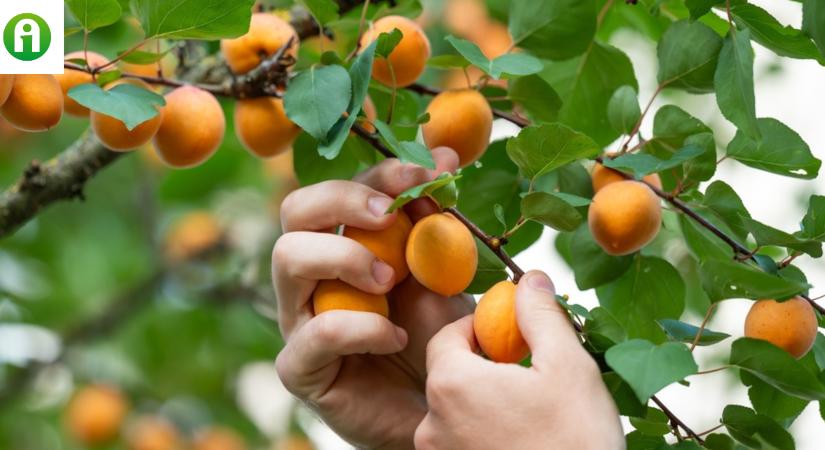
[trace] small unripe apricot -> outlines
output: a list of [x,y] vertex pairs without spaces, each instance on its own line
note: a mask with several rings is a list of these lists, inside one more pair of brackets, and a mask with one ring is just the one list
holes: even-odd
[[405,87],[415,82],[425,70],[426,63],[431,54],[430,43],[422,28],[415,22],[405,17],[394,15],[384,17],[374,22],[361,38],[361,47],[365,48],[383,33],[391,32],[397,28],[402,34],[402,38],[387,58],[375,58],[373,66],[372,75],[375,80],[389,87]]
[[796,358],[801,358],[810,350],[816,340],[818,325],[816,315],[811,305],[804,298],[797,297],[781,302],[773,300],[759,300],[751,308],[745,320],[745,336],[770,342],[774,345],[783,349]]
[[589,209],[588,219],[590,230],[595,240],[605,252],[611,255],[626,255],[637,251],[650,242],[658,233],[661,223],[661,206],[658,198],[649,187],[642,183],[628,180],[611,183],[603,187],[594,197]]
[[389,314],[389,307],[387,299],[385,295],[377,295],[364,292],[340,280],[322,280],[318,284],[313,294],[313,302],[314,314],[318,315],[324,312],[332,310],[346,310],[378,313],[386,318]]
[[111,386],[99,384],[86,386],[78,391],[67,406],[66,415],[66,423],[69,431],[75,439],[88,446],[94,446],[108,442],[117,436],[128,409],[127,401],[119,390]]
[[[91,111],[90,117],[92,128],[104,146],[114,151],[127,151],[134,150],[148,143],[156,134],[161,124],[162,118],[162,111],[154,117],[140,124],[130,131],[121,120],[96,111]],[[141,87],[147,90],[151,90],[150,86],[141,80],[133,79],[122,79],[111,84],[107,89],[111,89],[118,85],[126,83]]]
[[[61,87],[63,93],[64,111],[68,114],[79,117],[88,117],[90,112],[89,109],[81,105],[67,95],[69,90],[79,85],[94,82],[92,75],[83,71],[69,69],[65,69],[64,74],[55,75]],[[80,59],[85,59],[88,66],[94,69],[103,66],[110,61],[104,56],[94,52],[88,52],[78,51],[70,53],[65,56],[65,60]]]
[[63,94],[59,83],[53,75],[15,75],[13,79],[13,86],[10,94],[0,110],[3,117],[14,127],[24,131],[36,132],[49,130],[59,123],[63,113]]
[[478,91],[470,89],[444,91],[433,98],[427,109],[430,116],[429,121],[422,126],[423,137],[426,144],[430,149],[441,146],[446,146],[455,150],[459,157],[461,166],[469,165],[481,157],[489,144],[492,128],[493,115],[487,100]]
[[[606,167],[600,163],[596,163],[593,168],[591,176],[592,180],[592,184],[594,192],[597,192],[610,183],[621,181],[627,181],[628,179],[613,169]],[[659,175],[655,173],[644,176],[642,180],[654,186],[659,189],[663,189]]]
[[343,235],[363,245],[382,261],[390,265],[394,271],[394,284],[398,284],[406,278],[409,273],[409,269],[405,257],[406,246],[408,237],[412,228],[412,224],[409,218],[402,210],[398,210],[396,220],[388,227],[382,230],[366,230],[353,227],[345,227]]
[[8,98],[11,92],[12,88],[14,84],[14,75],[0,75],[0,107],[4,104]]
[[240,100],[235,103],[235,129],[237,136],[243,145],[253,154],[262,158],[268,158],[279,154],[290,149],[295,139],[300,133],[300,128],[288,119],[284,109],[282,100],[274,97],[263,97],[252,99]]
[[221,50],[231,70],[237,74],[244,74],[255,68],[266,58],[274,54],[293,37],[293,44],[285,53],[294,57],[297,55],[299,41],[297,33],[289,23],[277,16],[269,13],[254,13],[252,17],[248,33],[235,39],[226,39],[221,41]]
[[484,294],[479,301],[474,314],[473,325],[475,335],[481,349],[492,361],[504,363],[516,363],[524,359],[529,353],[529,349],[520,331],[517,323],[515,305],[516,285],[510,281],[506,280],[497,283]]
[[130,428],[127,436],[128,448],[131,450],[183,450],[183,445],[182,440],[176,428],[168,421],[160,417],[154,417],[149,416],[138,419]]
[[407,241],[406,258],[410,271],[418,282],[430,290],[444,296],[451,296],[463,292],[470,284],[474,278],[478,262],[478,254],[473,235],[459,220],[449,213],[431,214],[417,222],[414,226]]
[[244,450],[247,448],[245,442],[237,433],[230,429],[218,427],[212,427],[198,432],[193,442],[192,450]]
[[155,148],[164,162],[173,167],[180,168],[191,167],[202,163],[211,157],[222,143],[225,134],[226,122],[222,107],[213,94],[193,86],[182,86],[165,95],[166,104],[163,109],[163,119],[153,141]]

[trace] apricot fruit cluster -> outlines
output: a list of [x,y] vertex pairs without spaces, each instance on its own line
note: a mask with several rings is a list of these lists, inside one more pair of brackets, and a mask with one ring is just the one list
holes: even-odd
[[801,358],[811,349],[816,339],[818,328],[816,313],[808,301],[800,297],[796,297],[780,302],[771,299],[759,300],[753,304],[745,320],[745,336],[752,338],[764,340],[784,350],[796,358]]

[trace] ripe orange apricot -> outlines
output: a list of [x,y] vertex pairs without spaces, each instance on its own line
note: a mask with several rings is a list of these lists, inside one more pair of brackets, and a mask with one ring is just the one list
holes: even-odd
[[343,235],[363,245],[378,258],[391,266],[394,271],[394,284],[398,284],[406,278],[409,273],[409,269],[405,257],[407,240],[412,228],[412,224],[408,216],[403,211],[398,210],[396,219],[389,227],[382,230],[366,230],[353,227],[345,227]]
[[[68,114],[79,117],[89,117],[90,110],[75,101],[67,95],[69,90],[81,84],[90,83],[94,81],[91,74],[83,71],[69,69],[65,69],[64,74],[55,75],[61,87],[63,93],[64,111]],[[108,58],[95,52],[89,52],[78,51],[69,53],[65,56],[64,60],[81,59],[85,59],[88,66],[94,68],[103,66],[109,62]]]
[[[161,110],[158,115],[140,124],[131,130],[120,120],[111,116],[91,110],[90,117],[92,128],[104,146],[114,151],[128,151],[137,149],[147,143],[155,136],[162,122],[163,111]],[[151,89],[147,83],[136,79],[121,79],[109,85],[106,89],[111,89],[118,85],[126,83],[141,87],[147,90]]]
[[478,262],[478,254],[473,235],[459,220],[449,213],[440,213],[427,216],[415,224],[408,238],[406,250],[406,258],[410,271],[418,282],[430,290],[444,296],[451,296],[463,292],[470,284],[474,278]]
[[128,409],[127,400],[117,388],[102,384],[96,384],[84,387],[77,392],[69,403],[66,410],[66,424],[71,435],[80,442],[88,446],[94,446],[108,442],[117,436]]
[[481,349],[492,361],[504,363],[516,363],[524,359],[530,352],[527,344],[522,336],[517,323],[515,305],[516,285],[510,281],[506,280],[497,283],[484,294],[479,301],[474,314],[473,325],[475,335]]
[[166,237],[165,248],[166,258],[173,262],[178,262],[196,257],[213,248],[219,244],[223,236],[223,228],[216,218],[210,213],[205,211],[197,211],[186,214],[176,221],[172,226]]
[[493,117],[491,108],[484,96],[474,89],[462,89],[443,92],[434,97],[427,109],[430,116],[429,121],[422,126],[423,137],[426,144],[431,149],[440,146],[446,146],[454,149],[459,156],[461,166],[469,165],[481,157],[489,144],[491,134]]
[[0,109],[0,114],[14,127],[24,131],[36,132],[49,130],[59,123],[63,113],[63,94],[59,83],[53,75],[15,75],[13,79],[13,86],[10,94]]
[[379,314],[385,317],[389,316],[389,306],[386,296],[367,293],[339,280],[322,280],[318,284],[313,294],[313,303],[314,313],[317,315],[330,310],[345,310],[371,312]]
[[782,302],[778,302],[774,300],[761,300],[754,303],[745,319],[745,336],[748,337],[767,341],[783,349],[796,358],[801,358],[810,350],[816,340],[818,325],[816,315],[811,305],[804,298],[796,297]]
[[243,145],[253,154],[262,158],[268,158],[279,154],[290,149],[295,139],[300,133],[300,128],[288,119],[284,109],[282,100],[274,97],[263,97],[252,99],[240,100],[235,103],[235,129],[237,136]]
[[405,87],[415,82],[423,72],[431,53],[430,43],[422,28],[415,22],[405,17],[395,15],[384,17],[374,22],[361,38],[361,47],[366,48],[370,43],[378,38],[381,33],[390,32],[397,28],[402,34],[402,38],[387,58],[376,58],[373,65],[372,75],[375,80],[389,87]]
[[595,195],[589,209],[589,215],[588,219],[590,230],[594,238],[606,253],[613,255],[626,255],[637,251],[651,241],[659,231],[661,223],[661,206],[658,198],[649,187],[642,183],[635,181],[626,180],[612,183],[605,186]]
[[475,37],[478,33],[480,24],[486,23],[489,19],[488,12],[486,6],[482,0],[448,0],[444,5],[443,14],[444,22],[448,30],[459,37],[470,38]]
[[237,74],[244,74],[258,66],[265,58],[274,54],[293,37],[293,44],[285,53],[294,57],[297,55],[299,41],[297,33],[293,27],[286,21],[275,15],[268,13],[254,13],[252,17],[249,29],[246,35],[233,39],[226,39],[221,41],[221,50],[231,70]]
[[12,88],[14,84],[14,75],[0,75],[0,107],[4,104],[8,98],[11,92]]
[[[599,163],[596,163],[593,168],[591,175],[593,188],[594,192],[598,192],[603,187],[611,183],[619,181],[626,181],[627,179],[615,170],[607,167]],[[661,180],[658,174],[654,173],[643,177],[644,181],[662,190]]]
[[168,421],[160,417],[146,416],[138,419],[130,428],[127,437],[128,448],[131,450],[181,450],[183,447],[183,442],[176,428]]
[[193,442],[192,450],[244,450],[247,448],[245,443],[241,437],[234,431],[230,429],[221,427],[212,427],[198,432]]
[[166,104],[163,109],[163,118],[153,142],[158,153],[165,163],[173,167],[180,168],[191,167],[202,163],[211,157],[222,143],[225,134],[226,122],[222,107],[214,95],[202,89],[192,86],[182,86],[165,95]]

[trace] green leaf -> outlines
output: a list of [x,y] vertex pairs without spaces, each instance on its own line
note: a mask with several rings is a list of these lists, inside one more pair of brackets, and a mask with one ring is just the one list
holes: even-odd
[[389,56],[402,39],[403,35],[399,29],[395,28],[391,32],[381,33],[378,38],[375,53],[378,56],[384,58],[388,58]]
[[802,412],[809,402],[806,400],[788,395],[768,384],[749,372],[742,370],[740,376],[743,384],[749,387],[748,392],[748,396],[754,409],[758,413],[763,414],[778,421],[793,420]]
[[641,112],[638,101],[636,90],[631,86],[625,86],[621,87],[614,92],[607,105],[608,111],[608,118],[612,126],[615,130],[625,134],[630,134],[641,116]]
[[736,31],[731,30],[722,47],[714,79],[718,106],[725,117],[736,126],[745,135],[754,139],[760,139],[760,128],[756,116],[753,71],[753,52],[750,42],[750,32],[746,30]]
[[408,163],[413,163],[431,169],[435,169],[435,164],[429,149],[420,143],[409,141],[402,142],[398,140],[389,125],[384,122],[376,119],[373,124],[378,132],[387,144],[388,148],[394,152],[401,162]]
[[713,91],[714,85],[714,75],[723,45],[723,39],[708,26],[698,21],[694,22],[683,20],[671,25],[659,42],[657,49],[659,64],[659,69],[657,77],[659,84],[684,89],[690,92],[700,93]]
[[804,35],[801,31],[790,26],[784,26],[766,11],[758,6],[746,3],[731,6],[731,12],[737,25],[748,28],[754,41],[773,51],[778,55],[793,58],[819,60],[822,64],[825,60],[820,54],[816,46],[810,37]]
[[[734,257],[734,253],[731,247],[717,236],[693,219],[685,215],[679,215],[679,221],[680,227],[685,241],[688,247],[700,262],[711,259],[724,260],[730,260]],[[734,233],[727,233],[728,229],[723,222],[710,211],[702,211],[697,209],[696,213],[728,235],[732,235]]]
[[663,342],[666,338],[656,321],[662,319],[678,319],[684,310],[685,302],[685,285],[679,272],[667,261],[655,257],[637,256],[630,269],[614,282],[598,288],[597,293],[600,304],[614,315],[619,322],[628,332],[630,338],[642,338],[657,342]]
[[727,184],[720,180],[717,180],[710,184],[706,190],[702,203],[724,220],[740,241],[744,241],[749,231],[745,224],[744,219],[751,217],[738,194]]
[[712,133],[712,130],[706,125],[677,106],[673,105],[665,105],[658,110],[654,119],[654,128],[653,126],[654,139],[649,143],[664,144],[672,152],[684,146],[686,138],[701,133]]
[[808,400],[825,400],[825,386],[818,380],[816,375],[811,372],[792,356],[785,351],[766,341],[748,338],[740,338],[731,345],[730,364],[750,373],[763,381],[789,395]]
[[685,4],[689,11],[691,20],[695,20],[706,14],[711,11],[712,7],[720,3],[720,0],[686,0]]
[[761,118],[757,121],[762,140],[755,140],[750,137],[740,130],[736,134],[733,140],[728,144],[727,151],[728,156],[744,164],[757,169],[785,176],[807,179],[816,179],[822,162],[813,156],[809,147],[797,133],[776,119],[768,118]]
[[496,203],[494,206],[494,215],[499,222],[502,226],[502,230],[506,231],[508,226],[506,221],[504,207],[500,204]]
[[505,73],[513,75],[529,75],[537,73],[541,71],[543,67],[541,61],[534,57],[524,53],[514,54],[508,53],[491,60],[487,58],[476,44],[470,41],[450,36],[444,38],[465,58],[472,64],[480,69],[493,78],[498,79]]
[[141,87],[130,84],[122,84],[105,91],[97,85],[92,83],[77,85],[68,92],[68,96],[80,104],[92,110],[112,117],[122,121],[129,131],[153,118],[159,114],[159,108],[165,105],[165,101],[162,96]]
[[779,450],[794,450],[795,446],[792,436],[781,426],[768,417],[757,413],[750,409],[739,405],[728,405],[723,412],[722,422],[733,438],[752,449]]
[[445,172],[433,180],[413,187],[400,194],[390,206],[386,213],[390,213],[410,202],[416,199],[428,196],[438,189],[442,188],[452,183],[453,183],[461,177],[460,175],[452,175]]
[[238,37],[246,33],[249,28],[254,0],[132,0],[132,9],[143,27],[146,39],[158,38],[173,39],[195,39],[212,40]]
[[652,407],[648,407],[644,417],[631,417],[629,420],[632,426],[644,434],[652,436],[665,436],[671,432],[668,416],[664,414],[661,410]]
[[690,344],[692,344],[695,340],[698,346],[706,346],[715,344],[729,337],[729,334],[713,331],[706,328],[702,330],[700,337],[697,341],[696,337],[701,328],[695,326],[678,320],[668,319],[662,319],[657,321],[664,331],[675,341]]
[[703,286],[711,301],[715,301],[733,298],[744,298],[756,300],[766,298],[785,299],[798,294],[810,287],[807,283],[782,278],[762,271],[747,264],[734,261],[712,260],[705,260],[700,267]]
[[804,0],[803,7],[803,17],[802,30],[813,39],[819,49],[820,54],[825,58],[825,5],[819,0]]
[[632,172],[638,179],[648,174],[662,172],[680,166],[686,162],[699,156],[705,153],[705,149],[695,145],[688,145],[675,152],[671,158],[667,160],[662,160],[652,155],[643,153],[627,153],[613,159],[605,158],[603,164],[607,167],[624,171]]
[[640,417],[646,414],[646,406],[639,401],[632,389],[619,375],[614,372],[603,372],[602,378],[606,386],[610,392],[618,408],[621,415],[631,417]]
[[353,149],[358,141],[356,137],[347,138],[341,143],[341,147],[332,158],[327,158],[321,155],[317,150],[319,143],[306,133],[301,133],[293,144],[293,153],[295,174],[302,186],[306,186],[333,179],[350,180],[358,173],[359,161]]
[[659,450],[661,446],[666,446],[667,444],[663,436],[652,436],[646,435],[637,430],[626,434],[626,450]]
[[599,351],[605,351],[616,344],[627,340],[627,335],[625,330],[615,317],[609,311],[602,307],[597,307],[590,310],[591,318],[586,321],[584,328],[585,335],[587,336],[587,343],[591,345]]
[[531,0],[514,0],[510,2],[509,19],[509,29],[515,44],[537,56],[555,60],[564,60],[583,53],[591,43],[595,34],[597,13],[595,2],[591,1],[569,0],[539,1]]
[[165,57],[169,52],[169,50],[159,53],[138,50],[130,52],[124,51],[119,53],[118,55],[123,62],[140,65],[146,65],[155,63]]
[[800,235],[806,238],[812,239],[825,242],[825,196],[813,195],[810,197],[808,209],[801,223],[801,230]]
[[536,177],[552,171],[575,160],[592,157],[600,153],[600,147],[590,138],[563,125],[556,123],[525,127],[518,136],[507,141],[507,153],[512,161],[521,169],[525,176],[532,179]]
[[319,141],[326,139],[327,134],[340,119],[349,106],[352,96],[352,83],[348,72],[341,66],[328,66],[318,67],[314,66],[292,78],[284,97],[284,106],[289,119]]
[[122,14],[122,9],[118,0],[65,0],[66,5],[83,28],[90,31],[113,24],[119,20]]
[[467,59],[460,55],[448,54],[431,57],[427,62],[427,66],[438,69],[465,68],[472,64]]
[[103,87],[121,78],[122,74],[120,70],[107,70],[98,75],[96,85]]
[[650,397],[667,386],[697,372],[698,368],[691,353],[685,345],[673,342],[667,342],[657,346],[651,342],[640,339],[634,339],[613,346],[605,353],[606,363],[630,385],[641,402],[647,402]]
[[545,81],[539,75],[533,75],[517,78],[509,82],[509,98],[523,107],[527,113],[528,117],[534,122],[543,122],[547,123],[557,121],[562,102],[555,90]]
[[299,0],[299,3],[303,5],[316,21],[322,26],[324,26],[328,23],[338,19],[338,3],[332,0]]
[[532,220],[560,231],[572,231],[577,229],[584,219],[575,207],[560,197],[549,193],[541,192],[533,192],[521,199],[521,209],[525,219]]
[[704,150],[699,156],[684,163],[684,179],[700,182],[710,180],[716,172],[717,164],[716,142],[712,133],[706,132],[689,136],[684,142],[686,147],[695,146]]
[[815,258],[822,257],[822,243],[813,240],[803,239],[766,225],[759,222],[748,217],[742,217],[745,225],[759,246],[778,246],[806,253]]
[[633,262],[633,255],[617,256],[612,256],[605,253],[592,236],[587,226],[582,226],[575,233],[571,242],[571,265],[573,269],[576,283],[580,290],[585,290],[600,286],[616,279],[626,272]]

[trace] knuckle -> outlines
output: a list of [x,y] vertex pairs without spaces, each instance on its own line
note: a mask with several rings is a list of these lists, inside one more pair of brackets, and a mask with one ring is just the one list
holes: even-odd
[[445,399],[454,398],[458,397],[462,389],[463,381],[461,377],[457,375],[455,371],[447,370],[435,370],[429,374],[426,383],[427,398],[438,404]]
[[289,193],[282,201],[280,209],[280,217],[281,221],[282,229],[287,230],[288,228],[288,223],[290,215],[294,212],[295,208],[299,201],[299,196],[301,196],[304,190],[302,189],[298,189]]
[[288,233],[283,235],[278,239],[273,247],[272,254],[272,260],[273,272],[280,272],[286,270],[290,267],[289,261],[291,257],[292,253],[290,249],[291,245],[292,233]]
[[333,319],[332,321],[333,314],[326,313],[328,314],[320,314],[311,319],[307,325],[311,327],[312,339],[320,346],[328,347],[338,341],[339,337],[339,329]]
[[417,428],[414,434],[414,446],[416,450],[431,450],[436,448],[434,442],[435,442],[434,435],[426,421],[425,421]]
[[284,386],[289,392],[294,394],[294,390],[293,386],[294,382],[294,375],[290,365],[288,353],[289,353],[289,348],[284,348],[277,356],[275,362],[275,368],[279,378]]

